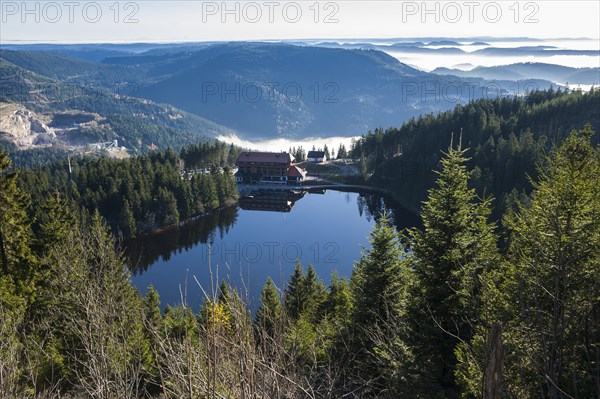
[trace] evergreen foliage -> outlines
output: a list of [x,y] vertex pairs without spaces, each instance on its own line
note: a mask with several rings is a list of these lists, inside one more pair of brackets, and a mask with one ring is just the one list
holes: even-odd
[[90,215],[97,209],[116,233],[120,233],[125,238],[130,238],[165,227],[175,225],[186,219],[224,207],[230,206],[237,200],[238,194],[235,180],[229,168],[218,168],[226,162],[231,148],[218,142],[213,145],[193,146],[182,152],[184,157],[191,157],[198,162],[205,156],[212,161],[217,153],[221,163],[213,163],[212,171],[201,172],[179,168],[181,157],[171,150],[143,155],[123,160],[84,157],[71,159],[72,175],[66,160],[48,164],[36,169],[21,169],[17,184],[25,191],[31,194],[35,218],[42,221],[48,217],[43,205],[48,197],[57,191],[70,200],[72,209],[83,207]]
[[[600,90],[594,88],[588,92],[557,90],[552,89],[531,92],[528,96],[476,100],[464,105],[457,105],[454,110],[411,118],[399,128],[375,129],[354,142],[350,152],[352,158],[360,158],[363,153],[368,161],[368,172],[363,175],[373,172],[371,183],[393,190],[405,206],[417,208],[436,178],[431,172],[437,165],[448,141],[448,133],[463,131],[463,143],[472,150],[467,165],[473,174],[472,184],[480,196],[489,195],[494,197],[494,218],[499,220],[504,211],[514,204],[510,197],[525,197],[532,189],[529,178],[537,178],[537,165],[545,161],[545,155],[553,146],[561,143],[572,129],[581,129],[588,121],[596,131],[600,128]],[[598,145],[598,137],[593,137],[593,142]]]
[[[502,223],[507,230],[506,251],[499,250],[495,223],[490,223],[492,198],[478,196],[479,173],[460,144],[442,153],[436,181],[422,207],[423,228],[398,233],[385,213],[379,217],[349,282],[334,274],[326,288],[313,266],[297,264],[282,295],[269,277],[262,290],[260,307],[254,314],[243,293],[223,282],[197,313],[185,303],[161,311],[159,293],[151,286],[144,297],[135,289],[111,230],[127,237],[226,205],[235,197],[230,172],[217,163],[230,161],[231,147],[204,172],[180,173],[181,156],[172,151],[150,154],[123,161],[85,158],[76,160],[71,176],[62,162],[34,170],[15,170],[5,153],[0,153],[0,392],[2,398],[274,398],[531,398],[557,399],[599,397],[600,287],[600,154],[590,126],[572,132],[544,158],[531,182],[531,198],[514,192]],[[530,109],[582,98],[576,94],[537,93],[521,101]],[[368,157],[375,163],[380,156],[375,153]]]
[[429,392],[439,391],[451,396],[455,385],[454,372],[456,361],[454,350],[458,343],[471,339],[478,324],[481,309],[482,277],[486,272],[496,266],[499,259],[494,228],[488,221],[491,199],[479,200],[473,188],[469,188],[469,172],[466,166],[468,160],[465,155],[467,150],[450,148],[442,160],[435,187],[429,191],[429,198],[423,205],[422,217],[424,229],[410,231],[410,267],[414,272],[415,282],[411,289],[411,301],[408,307],[411,336],[408,343],[414,348],[415,362],[413,369],[417,374],[417,381]]

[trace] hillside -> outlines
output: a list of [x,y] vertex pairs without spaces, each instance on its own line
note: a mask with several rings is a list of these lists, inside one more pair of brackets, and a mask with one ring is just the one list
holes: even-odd
[[[225,45],[217,45],[185,54],[176,54],[169,57],[157,56],[158,61],[149,67],[150,60],[144,58],[144,66],[154,81],[140,83],[139,95],[160,102],[166,102],[239,131],[245,138],[298,137],[344,135],[358,134],[374,126],[388,126],[423,113],[450,109],[458,102],[468,102],[470,97],[477,98],[483,95],[502,95],[502,91],[515,86],[514,82],[498,82],[489,93],[480,89],[489,83],[477,78],[445,77],[420,71],[402,63],[382,52],[374,50],[356,50],[272,44],[233,43]],[[549,82],[535,81],[538,86],[547,87]],[[127,63],[134,64],[137,57],[129,57]],[[104,62],[119,62],[112,57]]]
[[[46,77],[20,67],[0,58],[0,80],[3,89],[0,93],[0,102],[19,104],[31,111],[50,116],[72,112],[85,112],[97,114],[103,121],[102,128],[94,139],[101,141],[118,139],[120,144],[135,152],[145,151],[156,147],[163,148],[170,146],[178,148],[185,145],[231,133],[231,131],[219,125],[171,106],[133,97],[123,93],[119,94],[99,86],[70,83]],[[78,62],[69,66],[86,64]]]
[[[556,91],[535,92],[524,98],[478,100],[437,115],[426,115],[410,120],[399,128],[379,129],[364,136],[358,140],[352,152],[353,157],[357,158],[364,154],[373,173],[371,183],[393,189],[399,199],[408,207],[417,210],[436,176],[430,171],[436,169],[443,152],[447,150],[453,134],[455,144],[461,139],[463,147],[468,148],[469,166],[474,169],[474,184],[480,195],[492,195],[496,198],[494,211],[496,216],[531,190],[529,177],[537,177],[537,167],[544,159],[545,154],[556,144],[561,143],[571,130],[581,128],[588,122],[596,132],[600,126],[600,90],[594,90],[588,93]],[[591,139],[596,144],[600,141],[597,135]]]
[[[142,98],[170,105],[233,130],[246,139],[264,139],[278,137],[293,138],[358,135],[373,127],[394,125],[423,113],[443,111],[476,98],[519,94],[532,87],[547,88],[551,82],[537,79],[525,81],[501,80],[490,82],[480,78],[445,76],[420,71],[377,49],[320,47],[297,44],[235,42],[231,43],[166,44],[153,46],[138,45],[109,47],[120,50],[98,63],[57,55],[68,50],[68,46],[36,46],[27,48],[52,52],[3,50],[0,54],[8,61],[45,77],[123,96]],[[71,50],[94,52],[94,46],[75,47]],[[100,53],[108,48],[97,48]]]
[[97,63],[40,51],[22,51],[0,50],[0,58],[24,69],[46,77],[65,82],[69,82],[111,88],[115,87],[119,83],[134,81],[139,76],[139,72],[132,68],[105,65]]

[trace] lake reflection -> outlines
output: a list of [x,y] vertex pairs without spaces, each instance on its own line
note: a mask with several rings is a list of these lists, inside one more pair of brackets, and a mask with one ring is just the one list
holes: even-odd
[[208,292],[223,279],[235,286],[248,290],[252,307],[257,306],[261,288],[269,275],[281,290],[292,272],[297,258],[304,265],[313,264],[324,283],[328,283],[333,272],[350,278],[355,261],[360,258],[362,247],[368,245],[368,235],[383,209],[388,209],[398,229],[414,226],[420,222],[416,215],[397,206],[393,201],[378,194],[360,194],[327,190],[320,193],[289,191],[264,191],[252,193],[240,199],[240,206],[226,209],[214,214],[199,218],[182,226],[136,239],[126,243],[126,251],[134,284],[144,293],[150,283],[159,291],[162,304],[179,304],[184,295],[187,303],[197,308],[202,302],[202,292],[195,280]]
[[266,211],[279,212],[290,212],[297,201],[303,198],[306,193],[305,191],[291,190],[257,190],[247,195],[242,196],[239,201],[239,207],[244,210]]

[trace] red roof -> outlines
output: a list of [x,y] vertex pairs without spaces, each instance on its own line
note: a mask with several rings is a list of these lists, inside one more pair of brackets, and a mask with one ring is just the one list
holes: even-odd
[[295,165],[293,165],[288,169],[287,176],[290,177],[300,177],[304,178],[305,177],[307,173],[305,170],[300,168]]
[[283,164],[288,165],[295,161],[295,158],[291,154],[287,153],[263,152],[242,152],[238,157],[235,164],[242,162],[270,163],[279,163]]

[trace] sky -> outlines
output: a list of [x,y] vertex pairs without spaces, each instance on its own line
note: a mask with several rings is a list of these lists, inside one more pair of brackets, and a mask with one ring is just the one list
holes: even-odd
[[[479,37],[600,38],[600,1],[384,1],[362,0],[330,1],[162,1],[10,1],[0,0],[0,43],[31,42],[55,43],[132,42],[167,42],[261,40],[380,38],[440,37]],[[592,45],[599,47],[597,39]]]

